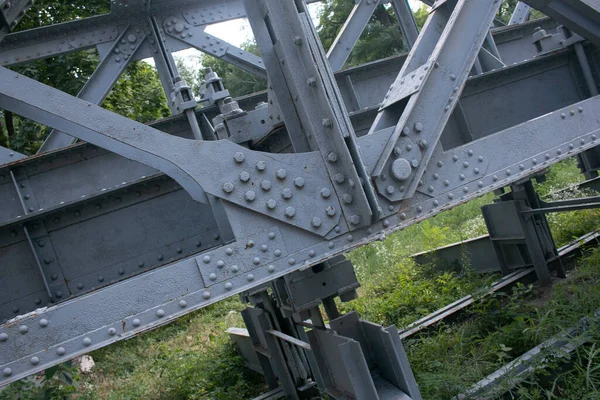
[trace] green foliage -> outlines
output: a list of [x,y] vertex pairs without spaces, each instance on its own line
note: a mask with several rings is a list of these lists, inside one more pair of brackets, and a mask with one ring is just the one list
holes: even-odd
[[79,388],[79,380],[78,371],[71,361],[50,368],[39,374],[29,379],[25,379],[12,384],[0,391],[0,400],[28,400],[51,399],[67,399],[76,393]]
[[[128,67],[103,104],[105,108],[140,122],[147,122],[168,116],[169,112],[166,99],[156,72],[154,68],[142,62],[135,62]],[[99,62],[99,56],[95,50],[84,50],[11,67],[15,71],[72,95],[77,95],[94,71]],[[18,24],[18,30],[29,29],[88,17],[109,12],[110,8],[110,0],[77,1],[68,3],[48,0],[38,0]],[[28,154],[34,154],[50,132],[49,128],[14,114],[3,112],[0,115],[0,145]]]

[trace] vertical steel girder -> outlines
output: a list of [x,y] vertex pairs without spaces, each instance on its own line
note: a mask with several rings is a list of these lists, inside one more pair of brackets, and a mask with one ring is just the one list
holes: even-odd
[[[491,24],[501,4],[500,0],[489,0],[473,2],[459,0],[453,10],[448,9],[450,2],[446,2],[433,10],[416,44],[413,48],[398,77],[387,94],[380,111],[371,129],[370,134],[394,126],[393,133],[389,139],[381,156],[372,172],[378,192],[392,201],[399,201],[413,196],[438,142],[442,132],[455,106]],[[404,150],[408,146],[419,146],[421,150],[420,157],[414,158]],[[439,32],[439,25],[445,26],[443,32]]]

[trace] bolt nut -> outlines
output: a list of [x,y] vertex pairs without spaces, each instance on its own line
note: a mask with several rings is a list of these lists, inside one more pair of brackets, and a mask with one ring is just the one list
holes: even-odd
[[330,152],[327,156],[327,161],[331,163],[333,163],[337,162],[338,157],[336,153],[334,152]]
[[284,189],[283,189],[281,194],[282,198],[283,198],[287,200],[291,199],[293,194],[291,190],[292,189],[286,188]]
[[346,204],[352,204],[353,200],[353,199],[352,195],[345,193],[342,197],[342,201]]
[[331,195],[331,190],[327,188],[323,188],[320,193],[322,198],[326,199],[330,197]]
[[326,209],[326,214],[330,217],[336,216],[335,215],[336,213],[336,209],[332,206],[328,206]]
[[236,152],[234,156],[234,159],[236,163],[242,163],[245,159],[245,155],[241,152]]
[[314,228],[317,228],[321,226],[322,222],[320,218],[316,217],[313,217],[311,223]]
[[271,199],[267,201],[267,206],[269,209],[273,209],[276,208],[277,204],[277,202],[273,199]]
[[304,187],[305,183],[305,182],[304,178],[300,177],[296,177],[298,178],[295,178],[294,183],[296,187],[300,188]]
[[292,207],[287,207],[285,210],[285,216],[289,218],[293,218],[294,217],[296,212],[294,208]]
[[222,186],[224,192],[229,193],[233,192],[234,188],[234,186],[232,182],[227,182],[223,184],[223,188]]
[[245,197],[246,201],[250,202],[254,201],[256,197],[256,193],[253,191],[248,191],[245,193]]
[[350,224],[354,225],[358,225],[360,222],[360,216],[355,214],[351,216],[350,216],[349,220]]
[[239,176],[240,181],[244,182],[248,182],[250,178],[250,174],[246,171],[242,171]]
[[334,179],[338,184],[342,184],[345,180],[345,176],[341,173],[337,173],[336,175],[335,173]]
[[266,168],[266,162],[264,161],[258,161],[256,165],[256,169],[259,171],[264,171]]
[[276,177],[281,180],[285,179],[287,175],[287,171],[284,169],[278,169],[276,172]]
[[265,191],[269,191],[271,188],[271,182],[267,180],[263,180],[260,185],[262,190]]

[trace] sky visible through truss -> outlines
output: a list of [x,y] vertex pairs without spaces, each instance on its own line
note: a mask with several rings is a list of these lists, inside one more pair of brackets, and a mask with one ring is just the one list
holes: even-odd
[[[239,47],[244,43],[252,39],[253,37],[252,31],[247,19],[238,19],[209,26],[205,31],[227,42]],[[188,49],[175,53],[175,58],[181,58],[189,69],[195,70],[201,67],[201,54],[198,50],[192,49]],[[314,23],[318,28],[318,15],[323,5],[320,3],[311,3],[308,7]],[[419,0],[407,0],[414,12],[423,5]],[[145,60],[152,64],[152,60]]]

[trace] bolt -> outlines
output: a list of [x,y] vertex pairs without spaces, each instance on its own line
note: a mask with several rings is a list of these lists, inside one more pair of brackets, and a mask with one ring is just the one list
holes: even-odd
[[346,204],[352,204],[353,200],[353,198],[349,193],[348,195],[347,193],[342,196],[342,201]]
[[321,226],[322,222],[320,218],[316,217],[313,217],[311,223],[314,228],[319,228]]
[[301,177],[297,177],[294,181],[295,186],[299,188],[300,188],[304,187],[305,183],[305,180]]
[[333,206],[329,206],[326,208],[326,212],[329,217],[331,217],[335,216],[336,212],[336,210]]
[[391,169],[391,173],[394,178],[399,181],[403,181],[409,178],[412,172],[411,165],[406,159],[402,158],[397,158],[392,164]]
[[423,149],[425,149],[427,146],[427,141],[425,140],[420,140],[418,143],[419,146]]
[[240,181],[244,182],[248,182],[248,181],[250,178],[250,174],[246,171],[242,171],[239,177]]
[[274,209],[276,207],[277,203],[274,199],[271,199],[267,201],[267,207],[270,209]]
[[288,188],[284,188],[281,194],[281,195],[284,199],[288,200],[292,198],[292,191]]
[[254,201],[256,197],[256,193],[253,191],[247,191],[245,195],[245,197],[246,201],[250,202]]
[[392,195],[395,191],[395,187],[391,185],[390,185],[386,187],[386,192],[390,195]]
[[265,161],[258,161],[256,165],[256,169],[259,171],[264,171],[266,169],[266,165]]
[[414,126],[414,130],[419,133],[423,131],[423,125],[420,123],[415,123]]
[[327,161],[331,163],[333,163],[337,162],[338,157],[336,153],[334,152],[330,152],[327,156]]
[[234,190],[234,186],[233,183],[229,182],[225,182],[227,183],[224,183],[222,188],[224,192],[229,193],[230,193]]
[[263,180],[260,185],[262,190],[265,191],[269,191],[271,188],[271,182],[267,180]]
[[322,198],[326,199],[330,197],[331,196],[331,192],[330,189],[326,188],[323,188],[320,193]]
[[358,225],[360,222],[360,216],[355,214],[350,217],[349,222],[353,225]]
[[236,163],[242,163],[245,159],[245,155],[241,152],[236,152],[234,156],[234,159]]
[[293,218],[295,215],[295,210],[294,208],[290,206],[285,209],[285,216],[289,218]]
[[276,177],[281,180],[285,179],[287,175],[287,171],[284,169],[278,169],[276,173]]
[[334,180],[339,184],[342,184],[345,180],[345,176],[343,174],[339,173],[338,173],[334,176]]

